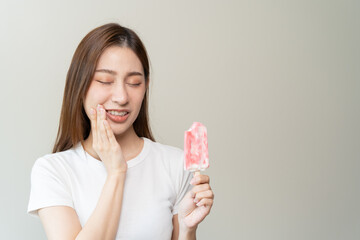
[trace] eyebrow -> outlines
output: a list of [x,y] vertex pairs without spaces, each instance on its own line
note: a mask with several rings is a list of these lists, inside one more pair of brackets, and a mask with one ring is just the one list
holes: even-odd
[[[113,70],[107,69],[98,69],[94,71],[97,72],[101,72],[110,74],[115,76],[116,74],[117,76],[117,72]],[[143,76],[143,74],[139,72],[135,71],[130,71],[132,72],[128,72],[125,77],[126,78],[132,76]]]

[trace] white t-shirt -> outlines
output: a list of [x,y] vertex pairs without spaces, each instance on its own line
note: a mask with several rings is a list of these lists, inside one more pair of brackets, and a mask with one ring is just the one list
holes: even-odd
[[[192,187],[189,183],[192,177],[191,173],[184,171],[183,162],[183,150],[178,148],[154,142],[144,137],[144,145],[140,154],[127,162],[128,168],[126,175],[120,221],[116,239],[170,239],[172,232],[172,216],[178,212],[178,206],[183,197]],[[28,213],[36,217],[38,209],[51,206],[68,206],[74,208],[82,226],[86,223],[96,206],[106,179],[107,173],[104,164],[87,153],[79,142],[75,147],[65,151],[46,155],[38,159],[33,166],[31,176],[31,190],[28,208]]]

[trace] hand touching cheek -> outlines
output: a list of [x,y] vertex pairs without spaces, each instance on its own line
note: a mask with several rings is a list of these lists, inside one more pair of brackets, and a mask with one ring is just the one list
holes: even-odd
[[106,119],[106,115],[105,110],[100,104],[95,111],[92,107],[90,117],[91,125],[91,131],[93,135],[93,148],[98,155],[105,166],[109,175],[114,172],[127,172],[127,164],[122,152],[121,146],[119,144],[116,140],[115,136]]

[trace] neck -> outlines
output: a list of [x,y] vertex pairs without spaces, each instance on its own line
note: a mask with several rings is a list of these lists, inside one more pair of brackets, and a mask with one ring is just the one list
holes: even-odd
[[[136,134],[132,126],[131,129],[120,135],[116,135],[115,137],[120,146],[124,156],[125,160],[127,161],[135,157],[141,152],[143,145],[143,140],[139,137]],[[92,146],[93,138],[92,132],[90,132],[89,137],[84,141],[84,145],[83,146],[85,151],[93,157],[99,160],[100,160],[99,156],[98,155],[95,151]]]

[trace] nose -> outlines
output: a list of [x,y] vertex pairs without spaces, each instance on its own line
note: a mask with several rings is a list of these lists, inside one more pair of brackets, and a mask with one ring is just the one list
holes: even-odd
[[129,99],[128,98],[128,94],[126,89],[125,84],[120,82],[121,83],[116,84],[116,85],[113,90],[112,97],[112,101],[120,105],[125,105],[127,104]]

